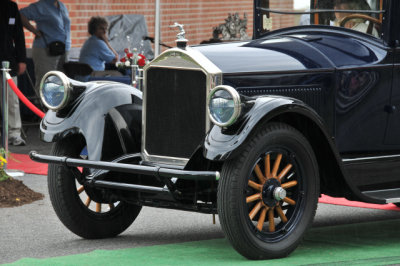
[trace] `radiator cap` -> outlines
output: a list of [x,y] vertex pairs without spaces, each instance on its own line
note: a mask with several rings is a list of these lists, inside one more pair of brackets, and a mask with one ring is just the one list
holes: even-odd
[[171,28],[178,28],[180,32],[177,35],[176,43],[178,48],[185,49],[187,45],[188,40],[185,37],[185,31],[183,27],[185,25],[175,22],[174,24],[169,26]]

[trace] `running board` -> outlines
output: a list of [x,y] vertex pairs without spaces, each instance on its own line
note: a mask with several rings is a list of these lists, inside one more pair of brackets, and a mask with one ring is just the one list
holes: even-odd
[[372,191],[365,191],[361,193],[365,195],[365,196],[370,197],[376,199],[385,201],[385,203],[396,203],[400,202],[400,188],[395,188],[397,189],[378,190]]

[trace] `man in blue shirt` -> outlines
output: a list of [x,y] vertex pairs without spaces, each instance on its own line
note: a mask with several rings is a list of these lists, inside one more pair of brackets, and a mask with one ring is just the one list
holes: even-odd
[[[44,74],[52,70],[62,70],[62,67],[66,60],[71,45],[70,32],[70,22],[68,10],[62,2],[58,0],[40,0],[20,10],[22,23],[25,27],[35,35],[35,39],[33,43],[32,58],[34,62],[36,82],[35,87],[36,94],[39,95],[39,90],[40,82]],[[62,55],[52,56],[48,53],[47,45],[54,41],[62,41],[65,45],[66,53]],[[36,28],[29,22],[31,20],[36,22]]]
[[91,66],[94,71],[105,71],[105,63],[110,63],[115,64],[118,60],[118,55],[116,51],[112,48],[108,40],[107,32],[108,28],[108,24],[107,20],[103,17],[92,17],[88,24],[88,31],[91,36],[89,38],[84,44],[80,52],[79,62],[87,64]]

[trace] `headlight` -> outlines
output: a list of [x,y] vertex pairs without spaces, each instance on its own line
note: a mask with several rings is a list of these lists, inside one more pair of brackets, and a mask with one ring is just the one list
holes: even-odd
[[221,127],[226,127],[232,125],[236,121],[239,116],[241,112],[241,104],[240,97],[237,91],[233,88],[225,85],[221,85],[214,88],[211,92],[208,98],[208,110],[211,121],[215,124]]
[[52,110],[59,110],[66,106],[68,102],[72,88],[72,86],[68,78],[64,73],[57,71],[50,71],[44,75],[40,84],[40,96],[43,103],[46,107]]

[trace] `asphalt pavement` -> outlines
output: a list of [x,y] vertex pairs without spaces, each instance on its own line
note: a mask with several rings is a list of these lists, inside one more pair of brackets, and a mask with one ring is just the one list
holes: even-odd
[[47,143],[40,140],[39,127],[39,122],[24,122],[23,125],[22,136],[25,140],[27,145],[23,146],[15,146],[9,145],[9,151],[13,153],[28,154],[29,154],[30,151],[34,150],[40,153],[47,154],[49,154],[51,150],[52,145],[51,143]]
[[[164,209],[144,207],[135,222],[124,232],[116,238],[99,240],[85,240],[73,234],[60,222],[52,208],[47,191],[47,182],[45,176],[27,174],[22,177],[16,177],[33,190],[45,194],[44,199],[30,204],[12,208],[0,208],[0,264],[14,262],[26,257],[37,258],[46,258],[65,255],[84,253],[100,249],[109,250],[193,241],[224,238],[217,216],[216,224],[212,224],[212,215]],[[317,227],[393,219],[400,219],[400,212],[383,210],[357,208],[325,204],[319,204],[313,227]],[[28,146],[10,147],[10,151],[17,153],[27,153],[31,150],[36,150],[43,153],[49,153],[51,145],[39,141],[39,134],[37,125],[26,129]]]

